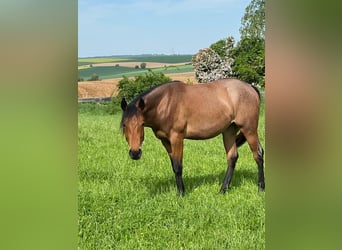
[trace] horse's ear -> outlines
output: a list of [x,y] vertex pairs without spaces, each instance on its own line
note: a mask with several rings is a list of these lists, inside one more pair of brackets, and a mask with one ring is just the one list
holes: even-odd
[[141,97],[138,104],[139,109],[142,111],[145,107],[145,103],[143,99]]
[[125,99],[125,97],[123,97],[121,101],[121,107],[124,112],[127,108],[127,103]]

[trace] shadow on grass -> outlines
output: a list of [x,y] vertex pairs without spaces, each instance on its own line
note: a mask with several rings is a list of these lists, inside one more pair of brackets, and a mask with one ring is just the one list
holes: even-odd
[[[217,184],[217,193],[219,192],[226,172],[224,169],[224,171],[212,173],[212,174],[192,176],[184,176],[183,180],[185,187],[185,193],[191,193],[197,188],[202,185],[208,185]],[[160,178],[153,177],[149,178],[144,178],[143,182],[150,191],[150,194],[153,196],[168,192],[177,192],[175,177],[172,175],[168,176],[170,177]],[[257,187],[257,172],[255,171],[243,169],[236,169],[230,185],[230,192],[233,192],[234,190],[242,185],[244,181],[249,181],[254,182]]]

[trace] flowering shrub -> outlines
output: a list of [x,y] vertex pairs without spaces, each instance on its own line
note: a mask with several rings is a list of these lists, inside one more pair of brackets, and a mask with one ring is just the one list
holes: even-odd
[[232,60],[223,60],[213,49],[209,48],[205,48],[200,50],[197,54],[192,57],[192,62],[195,72],[196,77],[198,81],[203,83],[212,81],[224,78],[228,78],[232,73],[231,66]]

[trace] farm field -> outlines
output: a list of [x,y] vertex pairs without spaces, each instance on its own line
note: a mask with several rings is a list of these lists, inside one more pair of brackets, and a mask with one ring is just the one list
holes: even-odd
[[[156,72],[161,72],[165,74],[189,72],[193,71],[193,68],[191,64],[192,55],[156,55],[152,56],[137,56],[115,57],[82,58],[78,58],[78,79],[89,80],[92,76],[94,74],[98,75],[100,79],[105,79],[118,78],[124,75],[128,77],[144,74],[150,69]],[[146,63],[146,69],[141,69],[140,67],[141,63]]]
[[[147,68],[145,69],[130,67],[117,66],[119,67],[111,66],[94,66],[78,70],[78,77],[86,80],[91,78],[93,74],[97,74],[100,79],[120,78],[124,76],[131,77],[145,74],[149,69]],[[193,71],[193,65],[178,65],[176,66],[168,66],[164,67],[164,66],[156,68],[150,68],[155,72],[161,72],[164,74],[178,73],[191,72]]]
[[[87,98],[104,97],[115,96],[117,93],[117,86],[118,82],[123,78],[115,78],[113,79],[106,79],[99,81],[88,81],[78,82],[78,98]],[[171,73],[166,74],[164,75],[169,76],[172,80],[177,80],[185,82],[197,83],[197,79],[195,77],[195,73],[193,72],[186,72],[182,73]]]
[[[221,136],[205,141],[197,141],[185,140],[183,173],[186,192],[185,197],[178,197],[174,177],[168,157],[162,145],[149,129],[145,129],[145,139],[142,158],[138,161],[131,160],[128,155],[128,146],[119,129],[121,114],[109,115],[105,104],[79,104],[78,118],[78,167],[79,177],[78,212],[79,224],[78,241],[79,249],[265,249],[265,193],[257,193],[257,168],[247,144],[243,145],[239,150],[239,157],[229,193],[222,195],[218,193],[226,170],[225,154]],[[259,126],[259,134],[263,145],[265,145],[264,109],[262,104]]]
[[[168,76],[173,80],[179,80],[184,82],[197,83],[191,61],[192,55],[155,55],[145,56],[105,57],[83,58],[78,58],[78,79],[78,98],[84,98],[107,97],[117,94],[116,84],[121,80],[123,76],[132,77],[145,74],[148,70],[152,70],[155,72],[160,72]],[[135,68],[136,64],[140,66],[142,62],[146,62],[146,69]],[[98,75],[100,79],[97,81],[89,81],[93,74]]]

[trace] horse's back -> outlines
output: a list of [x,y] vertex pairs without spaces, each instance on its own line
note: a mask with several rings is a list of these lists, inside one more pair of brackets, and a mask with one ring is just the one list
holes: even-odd
[[[206,109],[210,108],[215,109],[215,106],[218,110],[222,106],[228,108],[228,109],[233,108],[236,112],[240,109],[244,109],[254,107],[259,107],[260,103],[259,93],[249,84],[237,79],[232,78],[230,79],[222,79],[211,82],[210,83],[194,85],[188,85],[188,93],[183,96],[183,100],[191,102],[189,106],[196,106],[196,110],[201,108]],[[215,110],[210,110],[213,112]]]
[[232,123],[241,124],[257,119],[259,112],[259,102],[258,93],[248,84],[236,79],[222,79],[210,83],[194,85],[188,85],[180,83],[174,84],[172,88],[173,98],[177,99],[173,114],[181,128],[186,123],[186,133],[188,138],[209,138],[221,133]]
[[231,78],[233,79],[221,79],[213,82],[210,84],[214,84],[223,85],[225,89],[226,88],[230,97],[236,99],[237,101],[250,102],[259,102],[259,94],[256,89],[255,89],[249,84],[243,81],[237,79]]

